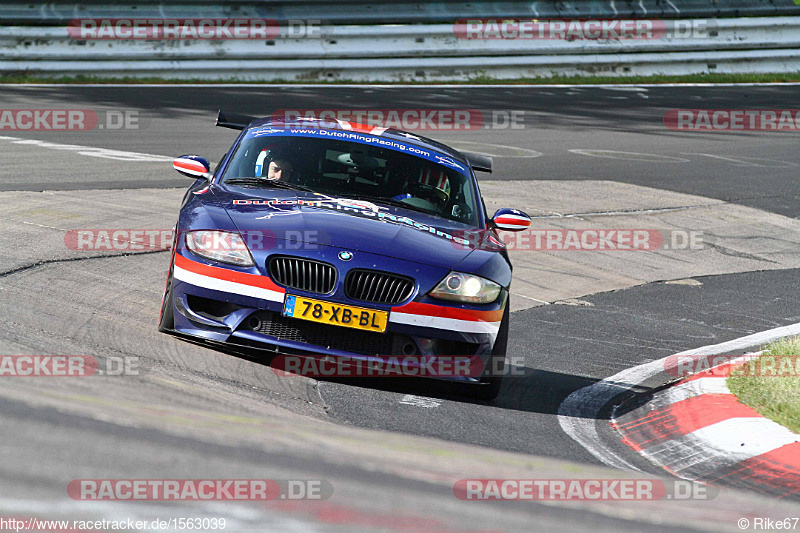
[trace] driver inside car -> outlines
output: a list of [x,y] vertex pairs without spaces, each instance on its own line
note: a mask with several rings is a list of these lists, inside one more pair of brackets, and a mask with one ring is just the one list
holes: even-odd
[[283,151],[277,150],[272,148],[268,148],[261,151],[257,159],[255,167],[255,173],[256,177],[264,177],[270,180],[288,181],[294,168],[287,156]]
[[450,198],[450,182],[444,170],[433,167],[429,167],[420,169],[416,176],[408,180],[405,193],[395,196],[394,199],[402,201],[411,205],[439,213],[443,212]]

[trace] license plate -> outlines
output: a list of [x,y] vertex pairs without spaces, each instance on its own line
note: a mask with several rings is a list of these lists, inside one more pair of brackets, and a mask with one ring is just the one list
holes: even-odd
[[287,295],[283,312],[283,316],[307,320],[315,322],[383,333],[387,328],[388,312],[346,305],[336,304],[328,302],[291,295]]

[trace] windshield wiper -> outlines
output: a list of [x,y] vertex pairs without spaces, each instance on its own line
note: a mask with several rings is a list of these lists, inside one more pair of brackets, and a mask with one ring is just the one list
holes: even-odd
[[277,180],[272,180],[264,178],[252,177],[241,177],[237,178],[232,178],[224,181],[225,184],[236,184],[251,185],[269,188],[277,188],[303,191],[308,192],[316,192],[312,189],[301,185],[293,184]]

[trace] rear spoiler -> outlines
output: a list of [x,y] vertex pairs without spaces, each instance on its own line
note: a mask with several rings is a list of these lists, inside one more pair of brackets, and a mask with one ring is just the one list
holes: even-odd
[[220,109],[218,115],[215,126],[239,130],[244,130],[252,121],[256,120],[256,117],[241,115],[230,113],[224,113]]
[[493,162],[492,157],[484,154],[462,152],[462,154],[466,159],[474,171],[492,173],[492,166]]

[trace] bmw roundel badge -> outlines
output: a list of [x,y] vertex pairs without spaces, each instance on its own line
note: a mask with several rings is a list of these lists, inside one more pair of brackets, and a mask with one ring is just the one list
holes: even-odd
[[352,252],[346,251],[340,251],[338,255],[339,258],[344,261],[349,261],[353,258],[354,254]]

